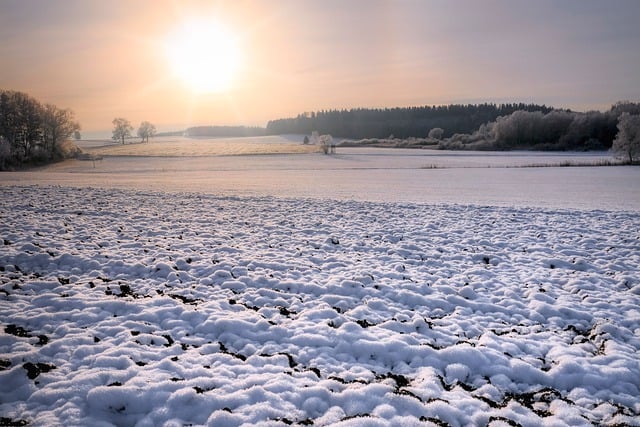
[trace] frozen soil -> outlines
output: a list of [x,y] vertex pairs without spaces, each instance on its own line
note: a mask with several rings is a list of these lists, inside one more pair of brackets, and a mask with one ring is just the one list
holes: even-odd
[[225,197],[202,194],[39,186],[0,186],[0,415],[4,424],[25,425],[320,425],[454,425],[640,425],[640,218],[636,212],[322,200],[266,197]]

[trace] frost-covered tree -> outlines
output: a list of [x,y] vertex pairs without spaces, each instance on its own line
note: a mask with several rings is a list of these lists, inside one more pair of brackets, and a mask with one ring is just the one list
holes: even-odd
[[632,115],[626,112],[625,112],[620,115],[618,122],[618,132],[616,138],[613,143],[612,149],[616,156],[627,159],[631,163],[639,158],[640,158],[640,115]]
[[112,139],[116,141],[120,141],[124,145],[125,138],[132,136],[131,132],[132,132],[134,128],[127,119],[121,118],[114,118],[112,122],[114,126],[112,133]]
[[619,101],[612,106],[610,111],[618,118],[624,112],[634,115],[640,114],[640,103],[627,101]]
[[328,135],[320,135],[318,139],[322,150],[324,154],[328,154],[335,151],[335,145],[333,145],[333,140],[332,136],[327,134]]
[[318,131],[314,131],[316,130],[312,131],[312,132],[310,140],[311,144],[319,144],[319,135]]
[[445,131],[441,128],[438,127],[434,128],[433,128],[429,131],[428,136],[430,138],[438,140],[442,139],[444,132]]
[[151,123],[147,121],[143,121],[140,125],[138,129],[137,133],[140,138],[142,138],[142,142],[148,142],[150,137],[152,137],[156,134],[156,130],[155,126]]

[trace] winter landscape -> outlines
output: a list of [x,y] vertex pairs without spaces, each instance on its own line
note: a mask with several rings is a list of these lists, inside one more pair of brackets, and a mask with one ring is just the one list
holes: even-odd
[[188,427],[316,426],[361,427],[490,427],[640,426],[640,51],[639,0],[419,0],[135,0],[0,0],[0,427]]
[[[640,282],[640,226],[637,167],[505,167],[540,163],[597,161],[607,153],[547,155],[472,153],[434,156],[429,150],[351,149],[329,156],[315,153],[244,156],[172,157],[106,157],[99,162],[70,161],[38,170],[3,174],[0,205],[2,334],[0,338],[0,411],[4,425],[208,425],[213,426],[254,425],[436,425],[638,425],[640,421]],[[617,187],[565,185],[562,193],[525,201],[520,196],[550,188],[550,182],[538,185],[532,174],[542,180],[571,182],[585,176]],[[491,175],[497,171],[513,175],[508,187],[496,187]],[[484,195],[471,183],[483,180]]]

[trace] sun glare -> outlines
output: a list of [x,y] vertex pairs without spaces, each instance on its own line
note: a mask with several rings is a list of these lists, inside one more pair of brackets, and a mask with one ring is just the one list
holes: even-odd
[[167,58],[174,75],[193,91],[197,93],[211,93],[228,91],[232,87],[240,62],[240,50],[235,36],[217,21],[192,21],[185,24],[169,36],[165,45]]

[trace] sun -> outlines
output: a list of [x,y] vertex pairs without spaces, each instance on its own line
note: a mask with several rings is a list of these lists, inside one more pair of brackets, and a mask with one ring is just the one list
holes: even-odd
[[192,20],[184,24],[168,35],[165,44],[166,56],[174,76],[194,92],[199,94],[225,92],[232,88],[240,63],[240,50],[237,39],[234,34],[218,22],[211,20]]

